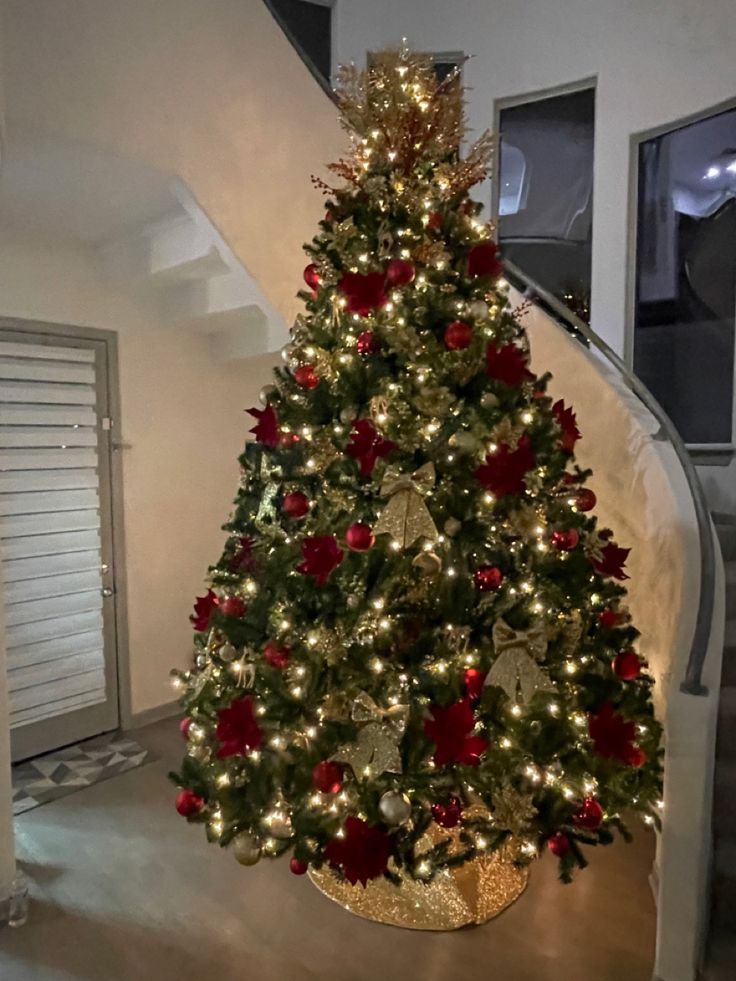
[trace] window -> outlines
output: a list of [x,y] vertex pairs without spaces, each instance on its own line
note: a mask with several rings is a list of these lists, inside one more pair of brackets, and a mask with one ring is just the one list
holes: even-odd
[[666,410],[686,442],[693,445],[730,445],[733,440],[734,354],[734,321],[736,314],[736,107],[642,141],[638,148],[638,196],[635,277],[634,368]]
[[593,87],[500,107],[498,122],[500,141],[497,205],[498,235],[503,254],[534,281],[562,299],[583,319],[588,320],[591,268],[592,211],[595,93]]
[[317,0],[268,0],[269,7],[287,35],[302,56],[325,83],[330,86],[332,51],[332,6],[330,2]]

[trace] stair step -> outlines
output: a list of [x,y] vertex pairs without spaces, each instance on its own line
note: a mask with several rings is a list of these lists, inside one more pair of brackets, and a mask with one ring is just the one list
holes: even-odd
[[717,536],[719,540],[724,560],[727,562],[736,558],[736,523],[723,523],[725,524],[716,523],[715,525]]

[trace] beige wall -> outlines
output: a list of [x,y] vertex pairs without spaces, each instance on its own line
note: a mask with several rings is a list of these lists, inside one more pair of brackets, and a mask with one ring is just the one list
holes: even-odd
[[293,318],[304,262],[301,244],[312,237],[323,211],[323,196],[310,188],[310,173],[325,174],[324,163],[338,158],[345,147],[333,106],[297,56],[261,0],[4,0],[5,43],[4,52],[8,133],[29,128],[107,149],[182,179],[240,260],[288,322]]
[[101,284],[85,250],[57,244],[46,245],[0,235],[0,314],[112,330],[118,333],[123,431],[116,436],[130,446],[123,451],[125,529],[132,708],[136,714],[171,700],[169,669],[190,663],[192,630],[188,622],[192,598],[199,591],[208,565],[218,558],[224,536],[220,530],[237,489],[239,456],[249,424],[243,410],[256,403],[258,390],[267,380],[272,356],[224,364],[212,363],[205,335],[160,326],[145,307]]

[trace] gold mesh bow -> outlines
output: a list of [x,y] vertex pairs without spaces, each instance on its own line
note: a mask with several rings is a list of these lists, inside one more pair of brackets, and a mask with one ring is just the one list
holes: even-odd
[[374,528],[374,534],[388,533],[399,543],[402,548],[406,548],[422,537],[432,540],[438,539],[438,532],[431,515],[424,501],[424,497],[431,491],[436,479],[434,463],[428,462],[411,474],[402,474],[395,468],[388,468],[380,490],[381,495],[389,499]]
[[355,742],[342,745],[331,759],[350,765],[358,781],[368,778],[379,775],[384,772],[401,773],[402,767],[399,744],[408,720],[409,705],[393,705],[384,710],[378,706],[366,692],[362,691],[355,698],[351,714],[354,721],[368,723],[360,729]]
[[547,635],[544,626],[540,624],[533,625],[527,630],[515,630],[501,617],[494,623],[492,634],[496,658],[486,678],[486,684],[501,687],[511,700],[516,700],[519,691],[523,702],[528,702],[536,690],[549,690],[552,686],[549,678],[544,670],[536,663],[543,660],[547,649]]

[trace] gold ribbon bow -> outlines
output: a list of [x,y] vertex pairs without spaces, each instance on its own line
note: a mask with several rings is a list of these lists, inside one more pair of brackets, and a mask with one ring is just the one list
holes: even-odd
[[548,674],[536,663],[543,660],[547,650],[547,634],[543,625],[535,624],[525,631],[512,628],[503,618],[499,618],[493,625],[492,635],[496,658],[486,678],[486,685],[493,685],[501,687],[511,700],[515,700],[520,692],[522,702],[529,702],[536,690],[548,690],[552,687]]
[[350,765],[357,780],[361,781],[367,778],[379,775],[384,772],[401,773],[402,767],[399,743],[407,724],[410,706],[401,704],[390,706],[386,709],[380,708],[366,692],[360,691],[354,700],[351,715],[354,721],[367,723],[360,730],[354,743],[344,744],[331,759]]
[[402,548],[406,548],[422,537],[432,540],[438,539],[438,531],[424,500],[434,486],[436,477],[434,463],[428,462],[419,468],[412,474],[402,474],[395,468],[389,468],[386,473],[380,490],[381,496],[390,498],[373,529],[375,534],[388,533],[399,543]]

